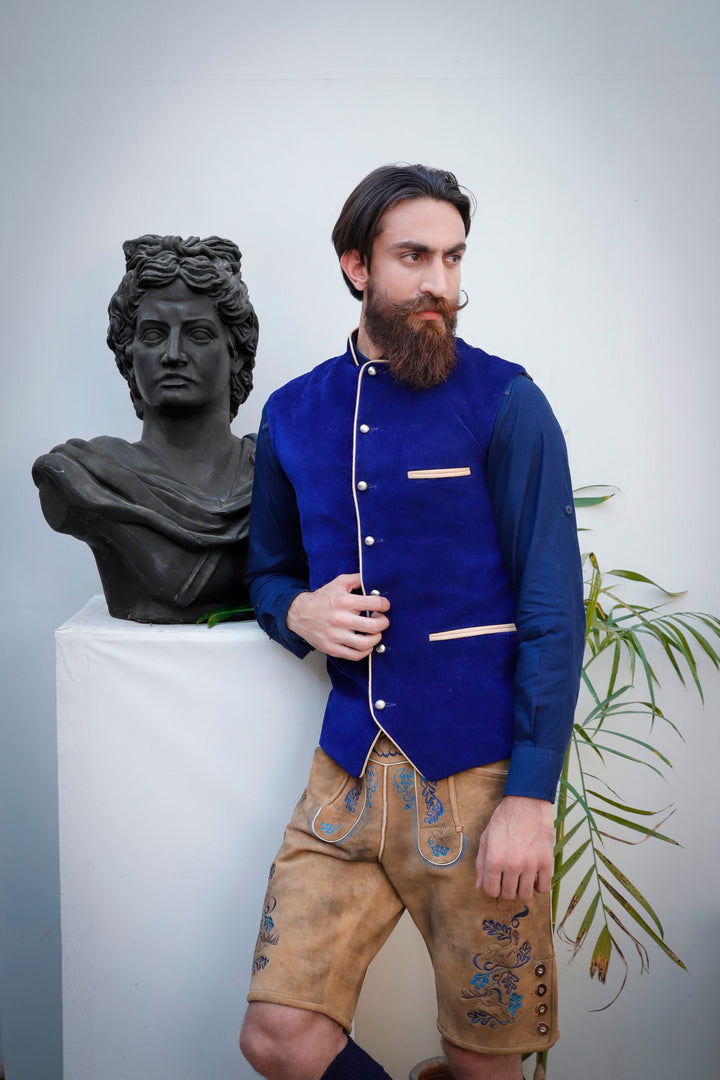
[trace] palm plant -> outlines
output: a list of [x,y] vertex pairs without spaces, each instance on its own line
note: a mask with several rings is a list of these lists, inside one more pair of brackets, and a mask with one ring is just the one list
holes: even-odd
[[[649,769],[662,776],[672,763],[652,741],[656,723],[666,724],[679,735],[677,727],[658,705],[657,656],[668,672],[685,684],[688,680],[704,698],[697,662],[704,655],[719,669],[720,619],[710,614],[664,610],[682,595],[662,588],[643,574],[626,570],[602,571],[594,552],[582,556],[586,572],[586,649],[582,680],[587,693],[580,696],[588,705],[579,707],[560,782],[557,807],[555,857],[552,896],[553,923],[559,936],[571,945],[573,957],[587,943],[592,941],[589,974],[604,984],[613,954],[625,968],[619,989],[606,1008],[616,1000],[626,983],[629,966],[623,950],[630,944],[638,954],[641,972],[648,970],[650,951],[659,950],[681,968],[685,965],[665,941],[663,927],[654,907],[609,854],[614,846],[654,841],[667,844],[677,843],[662,830],[671,808],[656,810],[631,805],[609,784],[609,761],[619,758],[637,768]],[[629,580],[658,591],[659,603],[653,606],[630,602],[618,590]],[[612,493],[584,494],[589,488],[575,493],[576,507],[594,506],[612,497]],[[561,884],[567,881],[573,893],[558,922]],[[535,1075],[543,1076],[544,1060]]]

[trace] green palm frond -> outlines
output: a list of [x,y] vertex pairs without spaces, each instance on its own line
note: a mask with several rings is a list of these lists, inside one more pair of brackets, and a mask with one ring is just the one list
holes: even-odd
[[[626,986],[629,968],[619,941],[631,940],[643,971],[648,969],[652,950],[658,951],[683,969],[685,965],[665,940],[664,928],[655,907],[609,853],[610,845],[630,846],[655,840],[674,846],[678,842],[661,830],[673,812],[671,805],[655,809],[633,805],[612,787],[603,773],[615,759],[665,775],[673,764],[652,739],[657,722],[665,725],[682,739],[678,726],[662,711],[658,701],[661,686],[659,674],[668,674],[703,697],[699,660],[708,660],[720,670],[720,618],[706,613],[667,611],[684,594],[664,588],[644,574],[624,568],[603,572],[594,552],[583,555],[586,578],[586,650],[582,678],[585,695],[584,715],[577,716],[564,764],[558,794],[552,899],[552,915],[557,935],[571,947],[573,957],[592,941],[589,974],[604,983],[614,956],[622,966],[621,984],[613,1002]],[[576,492],[576,506],[596,506],[613,496],[614,489],[595,487]],[[626,599],[624,589],[634,585],[654,590],[660,601],[651,606]],[[572,891],[559,918],[560,889]]]

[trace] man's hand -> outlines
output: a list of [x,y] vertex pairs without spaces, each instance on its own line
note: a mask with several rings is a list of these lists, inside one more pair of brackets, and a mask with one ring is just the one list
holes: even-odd
[[549,893],[551,885],[554,840],[555,836],[552,804],[545,800],[515,796],[506,796],[495,810],[480,839],[476,868],[477,875],[476,886],[490,896],[511,900],[517,897],[527,903],[532,897],[533,889],[541,893]]
[[[362,587],[360,574],[342,574],[313,592],[299,593],[290,605],[286,618],[287,627],[317,649],[333,657],[358,661],[367,657],[381,640],[382,633],[389,625],[389,621],[383,613],[391,607],[386,597],[370,596],[352,592]],[[370,610],[371,616],[360,614]]]

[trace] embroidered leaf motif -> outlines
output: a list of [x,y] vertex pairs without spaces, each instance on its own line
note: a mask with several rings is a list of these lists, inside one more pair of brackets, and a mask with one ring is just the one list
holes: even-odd
[[430,837],[428,840],[428,845],[435,856],[439,858],[447,855],[449,851],[449,847],[440,843],[435,837]]
[[426,813],[424,818],[425,824],[434,824],[443,816],[444,810],[442,802],[436,795],[436,785],[421,776],[421,787],[422,793],[426,806]]
[[353,787],[347,794],[345,797],[345,806],[350,814],[355,814],[357,811],[361,789],[359,784]]

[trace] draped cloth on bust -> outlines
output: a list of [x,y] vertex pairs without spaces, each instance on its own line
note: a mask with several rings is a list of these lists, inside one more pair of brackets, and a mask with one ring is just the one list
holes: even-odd
[[165,584],[171,586],[169,599],[184,608],[196,601],[230,547],[247,538],[255,447],[254,437],[246,436],[241,440],[237,463],[231,484],[223,495],[210,495],[164,472],[141,447],[118,438],[103,436],[88,441],[72,439],[58,446],[38,460],[35,467],[36,481],[52,480],[72,508],[69,519],[59,527],[90,542],[108,540],[115,530],[142,526],[196,557],[179,559],[175,569],[182,570],[182,578]]

